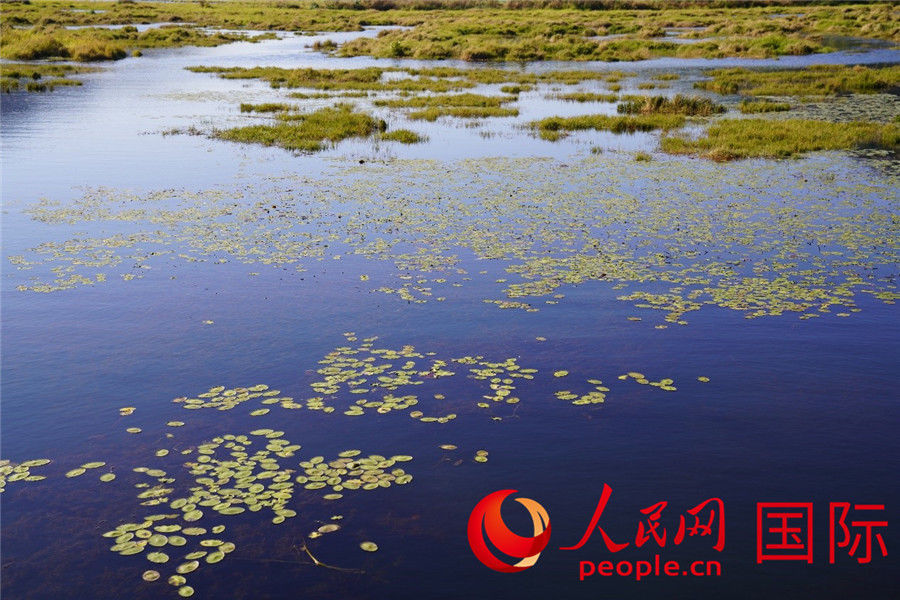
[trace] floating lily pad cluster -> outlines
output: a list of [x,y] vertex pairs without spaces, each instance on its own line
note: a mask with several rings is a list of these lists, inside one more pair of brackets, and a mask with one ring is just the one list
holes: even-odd
[[581,405],[600,404],[605,402],[607,392],[609,392],[609,388],[603,385],[603,381],[596,379],[591,379],[586,382],[593,385],[594,389],[584,394],[580,395],[568,390],[562,390],[555,393],[556,397],[561,400],[569,401],[574,405]]
[[3,458],[0,462],[0,493],[4,492],[8,483],[19,482],[33,482],[42,480],[46,478],[44,475],[32,474],[30,469],[41,467],[50,463],[51,459],[37,459],[27,460],[17,464]]
[[64,475],[68,478],[72,478],[80,476],[86,473],[88,470],[95,469],[102,467],[106,465],[106,463],[102,461],[93,461],[91,462],[85,463],[78,467],[70,470]]
[[394,485],[404,485],[412,481],[412,476],[395,464],[410,461],[414,457],[407,455],[396,455],[389,457],[378,455],[370,455],[366,457],[360,457],[361,451],[353,449],[341,452],[337,458],[327,461],[321,455],[299,463],[305,474],[296,477],[296,481],[308,490],[323,490],[327,488],[331,490],[322,497],[327,500],[336,500],[342,498],[345,491],[365,490],[369,491]]
[[[896,265],[900,259],[892,207],[894,183],[889,175],[874,178],[826,155],[800,162],[711,165],[679,160],[653,161],[637,167],[602,155],[564,163],[543,159],[483,159],[445,164],[432,161],[397,161],[339,169],[319,179],[289,177],[254,183],[253,188],[192,193],[177,190],[137,196],[112,190],[94,190],[71,202],[44,200],[28,209],[32,217],[45,223],[134,223],[138,231],[46,243],[9,259],[18,271],[35,274],[20,290],[53,291],[120,278],[138,278],[150,268],[165,268],[173,261],[204,261],[225,267],[232,262],[304,269],[316,261],[340,259],[349,255],[396,264],[395,275],[351,275],[354,285],[368,291],[389,293],[409,302],[453,301],[454,289],[477,284],[486,301],[506,309],[538,310],[564,300],[562,292],[590,283],[622,291],[618,299],[659,315],[666,324],[686,324],[689,313],[713,307],[738,311],[748,318],[794,314],[804,319],[830,314],[843,316],[858,312],[861,294],[891,305],[897,300]],[[507,272],[506,278],[472,272],[469,257],[494,262]],[[125,272],[115,272],[121,265],[133,265]],[[249,193],[266,201],[247,201]],[[459,175],[447,179],[447,167]]]
[[[258,384],[253,386],[227,389],[223,386],[218,386],[211,388],[206,392],[200,394],[195,398],[179,397],[172,401],[182,404],[184,408],[193,410],[207,408],[214,408],[220,410],[230,410],[250,400],[262,398],[261,403],[266,405],[277,404],[288,404],[292,403],[292,398],[280,396],[280,390],[271,390],[266,384]],[[252,417],[268,413],[267,409],[258,409],[251,412]]]
[[159,569],[172,564],[171,573],[164,581],[175,587],[181,597],[191,597],[195,590],[188,585],[186,575],[198,569],[203,563],[210,564],[218,563],[237,548],[233,542],[220,540],[207,534],[218,535],[226,529],[224,525],[213,526],[210,531],[203,527],[193,525],[182,515],[185,526],[177,521],[179,514],[147,514],[142,522],[121,523],[114,529],[101,534],[106,538],[112,538],[114,543],[109,550],[124,556],[141,555],[152,565],[141,574],[144,581],[153,582],[164,578]]
[[[197,447],[195,460],[185,463],[197,483],[191,490],[193,494],[187,501],[187,506],[192,507],[190,514],[199,517],[200,507],[206,507],[223,515],[236,515],[246,511],[257,512],[267,508],[274,513],[273,523],[279,524],[298,514],[287,506],[293,495],[294,485],[291,479],[292,470],[282,466],[275,457],[290,458],[301,446],[283,439],[284,432],[265,429],[254,430],[249,436],[228,434],[217,437]],[[250,448],[254,441],[250,436],[260,438],[265,447],[254,452]]]
[[[630,372],[618,376],[618,379],[625,381],[626,380],[631,380],[639,384],[652,386],[667,391],[676,391],[677,389],[674,385],[674,380],[670,378],[664,378],[657,381],[650,381],[643,373],[637,372]],[[704,382],[704,378],[708,382],[708,378],[699,377],[699,381]]]
[[[235,550],[235,543],[220,538],[226,528],[221,519],[268,510],[272,515],[271,522],[276,525],[296,516],[295,485],[302,485],[307,490],[324,490],[324,500],[339,500],[347,491],[380,489],[410,483],[413,476],[397,465],[413,460],[411,455],[386,456],[375,454],[364,456],[356,449],[342,451],[332,460],[317,455],[296,465],[286,465],[283,460],[295,457],[301,446],[285,440],[283,431],[260,427],[246,434],[225,434],[179,452],[190,459],[183,464],[194,480],[186,495],[178,496],[176,477],[161,468],[137,467],[131,471],[148,479],[134,483],[140,505],[160,508],[164,512],[146,515],[136,522],[124,522],[102,535],[114,542],[109,550],[124,556],[140,555],[150,564],[141,576],[146,582],[164,581],[176,588],[179,595],[187,598],[195,593],[186,576],[204,565],[217,564]],[[42,466],[50,461],[38,460],[23,462],[24,468],[4,461],[2,470],[25,475],[30,467]],[[343,518],[336,514],[328,524],[318,527],[309,537],[314,538],[341,529],[335,522]],[[103,462],[94,462],[75,469],[76,476],[85,470],[104,466]],[[322,564],[310,555],[316,565]],[[298,465],[302,475],[296,475]]]

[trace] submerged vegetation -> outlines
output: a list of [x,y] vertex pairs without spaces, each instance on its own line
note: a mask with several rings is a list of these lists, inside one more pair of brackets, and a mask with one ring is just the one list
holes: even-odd
[[351,105],[340,104],[333,107],[326,107],[311,113],[301,114],[280,113],[276,117],[277,123],[270,125],[252,125],[216,131],[214,135],[220,139],[244,143],[254,143],[269,146],[277,146],[290,150],[313,152],[323,149],[327,142],[334,143],[351,137],[367,137],[375,133],[386,129],[386,123],[367,114],[355,112]]
[[734,119],[719,121],[709,126],[704,136],[694,139],[672,136],[664,137],[661,141],[662,149],[667,152],[681,154],[700,154],[707,158],[720,161],[754,157],[775,158],[789,158],[809,152],[821,150],[845,150],[865,147],[882,148],[895,151],[900,149],[900,126],[893,124],[863,123],[838,123],[792,119],[786,120]]

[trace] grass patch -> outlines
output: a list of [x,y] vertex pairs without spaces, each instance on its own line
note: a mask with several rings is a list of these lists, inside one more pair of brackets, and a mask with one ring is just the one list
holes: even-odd
[[824,150],[844,150],[865,147],[883,148],[896,151],[900,145],[900,127],[895,124],[882,124],[862,122],[844,123],[804,120],[733,119],[716,122],[707,129],[705,136],[695,140],[671,136],[664,137],[661,141],[661,146],[664,151],[677,154],[697,154],[713,160],[724,161],[753,157],[776,158],[791,158],[808,152]]
[[386,141],[393,141],[405,144],[412,144],[424,142],[427,138],[424,137],[413,131],[405,129],[398,129],[381,134],[381,140]]
[[876,67],[831,65],[823,65],[799,69],[772,71],[753,71],[742,68],[734,68],[714,70],[707,73],[712,76],[712,80],[694,83],[696,88],[712,91],[721,94],[739,94],[751,96],[821,96],[849,93],[868,94],[896,90],[900,79],[900,66]]
[[691,116],[707,116],[725,112],[725,107],[707,98],[699,96],[687,96],[677,95],[671,98],[661,96],[631,97],[617,106],[617,111],[622,114],[673,114]]
[[564,137],[567,132],[579,130],[606,130],[616,133],[632,133],[640,131],[665,130],[674,129],[683,126],[685,118],[681,115],[655,114],[647,115],[623,116],[595,115],[584,115],[569,117],[550,117],[530,123],[530,127],[538,132],[539,136],[544,139],[554,141]]
[[777,102],[769,100],[750,101],[745,100],[740,103],[739,107],[740,113],[749,114],[775,112],[781,112],[791,110],[791,104],[784,102]]
[[290,150],[312,152],[324,149],[328,143],[332,144],[348,138],[357,137],[366,137],[386,129],[384,121],[375,118],[368,114],[355,112],[351,105],[338,105],[324,108],[311,113],[298,115],[281,115],[278,122],[272,125],[255,125],[216,131],[215,136],[221,139],[236,142],[261,144],[267,146],[277,146]]
[[52,91],[57,86],[82,86],[82,81],[68,77],[71,75],[99,71],[95,68],[77,65],[56,64],[7,63],[0,63],[0,92],[10,92],[23,88],[27,91],[36,92]]
[[243,103],[240,106],[240,112],[245,113],[255,113],[287,112],[298,109],[296,106],[284,103],[263,103],[259,104]]
[[490,96],[468,93],[458,94],[437,95],[429,96],[418,96],[410,98],[387,100],[375,100],[374,105],[397,108],[447,107],[497,107],[516,100],[516,96]]
[[[397,58],[460,59],[473,61],[576,60],[639,60],[663,56],[694,57],[762,57],[827,51],[821,37],[826,34],[900,40],[892,3],[837,5],[802,4],[717,1],[697,5],[686,0],[518,0],[502,3],[497,0],[331,0],[195,2],[127,2],[43,0],[28,2],[3,2],[4,24],[30,27],[178,22],[197,39],[225,34],[208,33],[208,28],[277,31],[358,31],[367,25],[404,25],[410,29],[383,31],[377,37],[356,39],[339,46],[325,40],[316,49],[342,54]],[[660,36],[670,27],[698,28],[680,37],[705,39],[696,43],[676,43]],[[119,46],[109,31],[95,29],[73,35]],[[187,39],[156,39],[147,31],[147,47],[188,45]],[[608,35],[621,36],[614,39],[596,39]]]
[[211,73],[225,79],[258,79],[268,82],[272,88],[306,88],[321,91],[317,93],[293,93],[291,97],[304,98],[331,97],[321,92],[328,91],[342,91],[344,96],[365,96],[368,91],[409,93],[422,92],[444,93],[463,90],[482,84],[505,84],[501,91],[514,95],[513,90],[526,91],[538,83],[574,85],[588,81],[617,81],[629,75],[621,72],[603,72],[584,70],[554,70],[539,74],[502,69],[463,69],[452,67],[433,67],[420,69],[393,67],[371,67],[356,69],[288,69],[276,67],[251,67],[190,66],[187,70],[197,73]]
[[130,26],[118,29],[92,28],[72,30],[52,25],[48,26],[40,25],[28,29],[4,28],[0,44],[0,57],[9,59],[28,60],[64,58],[84,62],[122,59],[139,48],[198,46],[214,46],[237,41],[256,41],[272,36],[262,35],[252,37],[237,33],[210,32],[192,27],[167,26],[139,32],[137,28]]
[[612,103],[618,101],[619,97],[616,93],[611,93],[573,92],[575,93],[559,94],[553,97],[557,99],[566,101],[582,103],[593,102],[601,102]]
[[500,87],[500,91],[503,93],[513,95],[518,95],[523,92],[532,90],[534,86],[530,85],[505,85]]
[[514,117],[519,114],[518,109],[492,106],[431,106],[422,110],[415,111],[408,113],[408,118],[415,120],[435,121],[438,117],[447,116],[462,118]]
[[224,79],[260,79],[266,81],[274,88],[306,88],[322,90],[381,91],[404,91],[408,92],[427,91],[441,93],[475,86],[473,82],[432,77],[411,71],[412,76],[408,78],[389,79],[382,77],[386,73],[405,72],[401,69],[386,69],[374,67],[355,69],[314,69],[310,68],[288,69],[273,67],[254,67],[250,68],[232,67],[211,67],[200,66],[186,68],[195,73],[214,73]]

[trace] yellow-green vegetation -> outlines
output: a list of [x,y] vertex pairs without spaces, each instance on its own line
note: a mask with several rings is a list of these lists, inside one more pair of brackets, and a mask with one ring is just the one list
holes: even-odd
[[394,108],[421,108],[406,115],[411,119],[433,121],[442,116],[451,116],[465,118],[475,118],[513,116],[518,115],[518,109],[506,108],[502,107],[503,104],[516,101],[516,96],[489,96],[477,94],[465,93],[457,94],[418,96],[407,98],[375,101],[376,105]]
[[306,88],[322,90],[419,91],[444,92],[474,86],[472,82],[455,80],[419,75],[408,78],[395,79],[383,78],[385,73],[403,71],[399,69],[385,69],[374,67],[355,69],[315,69],[311,68],[291,69],[272,67],[255,67],[251,68],[231,67],[189,67],[188,70],[199,73],[216,73],[220,77],[227,79],[259,79],[269,82],[273,88]]
[[268,103],[259,103],[261,104],[243,103],[239,106],[242,113],[259,113],[282,112],[288,112],[294,110],[298,110],[296,106],[284,103],[277,103],[272,102]]
[[[700,8],[668,7],[663,3],[660,10],[588,10],[524,8],[520,10],[485,8],[451,11],[434,10],[423,16],[414,15],[397,19],[403,25],[414,25],[413,29],[384,31],[378,37],[355,39],[339,47],[336,52],[344,56],[361,55],[395,58],[528,61],[537,60],[641,60],[665,56],[718,58],[727,56],[766,57],[827,51],[821,35],[830,34],[897,39],[896,16],[892,4],[832,7],[790,6],[729,8],[704,7]],[[698,40],[693,43],[679,43],[664,39],[665,30],[672,27],[698,28],[681,36]],[[620,36],[613,39],[596,39],[608,35]]]
[[333,143],[352,137],[367,137],[375,133],[386,129],[386,123],[365,113],[354,112],[352,105],[340,104],[333,107],[326,107],[311,113],[299,114],[280,113],[276,116],[277,122],[271,125],[256,125],[232,128],[215,132],[215,136],[224,140],[246,143],[254,143],[269,146],[275,145],[290,150],[313,152],[323,149],[328,142]]
[[[411,483],[414,477],[398,465],[414,460],[407,454],[388,456],[375,453],[364,457],[359,449],[345,449],[329,460],[320,454],[299,462],[300,475],[293,461],[283,464],[279,460],[294,458],[302,446],[285,439],[283,431],[260,427],[246,434],[224,434],[185,449],[173,448],[185,456],[184,470],[192,479],[187,487],[179,482],[179,473],[139,465],[131,470],[145,481],[135,484],[140,507],[159,507],[156,514],[146,513],[133,522],[123,522],[100,535],[111,542],[110,551],[123,556],[141,556],[155,565],[141,574],[143,581],[153,582],[163,578],[183,598],[194,594],[187,577],[202,566],[218,564],[238,547],[229,537],[225,521],[265,511],[275,526],[300,516],[294,496],[298,485],[308,491],[323,490],[322,500],[333,502],[359,490],[368,492]],[[318,526],[308,537],[312,539],[342,529],[334,522],[343,518],[333,514],[330,523]],[[221,387],[200,395],[206,397],[229,393],[233,395],[247,393],[247,388],[225,389]],[[316,566],[328,566],[318,562],[304,545],[304,550]],[[165,448],[155,453],[158,458],[169,453]],[[257,385],[251,389],[267,390],[269,386]],[[159,571],[169,569],[168,577]]]
[[482,106],[432,106],[424,109],[408,113],[408,118],[416,120],[434,121],[440,117],[444,116],[448,116],[460,118],[473,118],[471,119],[494,117],[513,117],[519,114],[518,109],[502,107]]
[[751,70],[743,68],[735,68],[712,70],[708,74],[712,76],[712,80],[695,83],[695,87],[721,94],[740,94],[750,96],[803,96],[832,95],[848,93],[870,94],[896,89],[900,80],[900,66],[875,67],[834,65],[821,65],[798,69],[776,70]]
[[[299,2],[76,2],[36,0],[4,3],[3,56],[23,56],[31,51],[54,56],[61,44],[71,58],[79,54],[98,60],[118,57],[123,50],[148,47],[222,43],[236,39],[203,30],[209,28],[275,31],[356,31],[367,25],[403,25],[411,29],[382,31],[378,37],[356,39],[339,46],[333,42],[319,44],[317,49],[347,55],[369,55],[378,57],[480,60],[638,60],[663,56],[694,57],[761,57],[827,51],[822,36],[826,34],[898,40],[896,8],[890,3],[827,6],[793,6],[775,1],[768,6],[718,5],[695,7],[682,2],[560,2],[490,2],[365,0],[361,1]],[[175,22],[188,33],[177,36],[130,32],[129,39],[117,38],[109,29],[53,30],[60,26],[124,25]],[[680,37],[698,40],[692,43],[677,43],[664,38],[667,28],[688,28]],[[597,38],[611,35],[620,36],[612,39]]]
[[612,103],[619,100],[619,96],[614,93],[575,92],[572,93],[558,94],[554,97],[561,100],[581,103],[594,102],[599,102]]
[[[900,297],[892,274],[899,255],[891,212],[883,208],[895,194],[891,180],[871,179],[865,169],[846,171],[844,158],[823,156],[809,162],[774,163],[762,160],[736,165],[670,160],[637,164],[608,153],[563,163],[547,159],[484,159],[446,163],[395,160],[386,165],[341,165],[317,178],[299,177],[279,182],[259,181],[255,196],[265,205],[278,198],[279,211],[261,212],[259,203],[244,203],[244,191],[165,189],[142,195],[109,189],[89,190],[80,197],[63,201],[47,198],[36,203],[25,213],[44,224],[108,223],[116,232],[46,242],[8,259],[20,291],[46,293],[82,287],[136,283],[147,266],[165,273],[174,262],[208,263],[212,268],[303,271],[338,255],[391,264],[390,275],[349,278],[401,302],[420,303],[451,299],[455,289],[474,284],[486,287],[483,300],[504,309],[553,310],[551,302],[563,302],[566,287],[588,283],[620,292],[619,299],[646,311],[662,311],[666,323],[686,324],[689,312],[717,308],[737,311],[749,318],[793,314],[802,319],[836,313],[842,317],[863,310],[860,297],[892,304]],[[509,276],[486,281],[462,256],[501,264]],[[410,405],[409,399],[398,394],[387,408]],[[431,371],[427,363],[414,366],[417,372]],[[553,198],[554,202],[535,202],[533,198]]]
[[568,132],[580,130],[606,130],[616,133],[632,133],[640,131],[667,130],[681,127],[685,122],[684,116],[673,114],[640,114],[632,116],[586,115],[568,117],[549,117],[530,123],[530,127],[536,130],[541,138],[552,141],[558,140]]
[[725,112],[725,107],[705,97],[697,96],[684,96],[679,94],[673,97],[658,96],[632,97],[617,106],[617,112],[624,114],[670,114],[692,116],[707,116]]
[[516,96],[491,96],[468,93],[452,94],[423,96],[386,100],[377,100],[373,103],[377,106],[384,106],[396,108],[453,107],[497,107],[507,103],[516,101]]
[[[369,91],[380,92],[394,91],[402,93],[425,92],[443,93],[470,88],[480,84],[514,84],[521,89],[540,83],[573,85],[587,81],[617,81],[629,75],[619,72],[580,70],[553,70],[538,74],[504,69],[463,69],[451,67],[434,67],[417,69],[393,67],[368,67],[356,69],[318,69],[310,68],[288,69],[276,67],[239,67],[193,66],[186,69],[198,73],[212,73],[226,79],[260,79],[267,82],[274,88],[304,88],[335,91],[364,93]],[[330,97],[320,94],[296,93],[292,97],[305,98]]]
[[775,112],[783,112],[791,109],[791,105],[786,102],[777,102],[769,100],[765,100],[753,101],[745,100],[740,102],[739,109],[741,113],[748,114]]
[[3,493],[9,483],[18,482],[33,482],[45,479],[45,476],[32,473],[31,469],[44,466],[52,461],[48,459],[37,459],[27,460],[21,463],[17,464],[5,459],[0,459],[0,493]]
[[10,92],[24,87],[28,91],[40,92],[45,91],[51,91],[57,86],[79,86],[83,84],[80,80],[70,78],[71,75],[98,71],[98,69],[90,67],[64,64],[7,63],[0,63],[0,89],[4,92]]
[[427,139],[426,138],[417,133],[407,129],[397,129],[382,134],[380,139],[383,141],[392,141],[407,144],[413,144],[423,142]]
[[195,28],[176,26],[167,26],[139,32],[137,28],[128,26],[119,29],[91,28],[73,30],[52,26],[39,26],[29,29],[4,28],[0,48],[0,57],[19,60],[52,59],[68,59],[85,62],[123,59],[133,50],[162,47],[201,46],[214,46],[239,41],[256,41],[270,37],[266,35],[249,36],[239,33],[208,32]]
[[661,140],[662,149],[667,152],[679,154],[699,154],[712,160],[723,161],[752,157],[789,158],[809,152],[823,150],[845,150],[863,147],[883,148],[893,150],[900,148],[900,127],[896,124],[884,124],[859,122],[849,123],[803,120],[730,119],[716,122],[707,129],[704,136],[697,139],[669,136]]

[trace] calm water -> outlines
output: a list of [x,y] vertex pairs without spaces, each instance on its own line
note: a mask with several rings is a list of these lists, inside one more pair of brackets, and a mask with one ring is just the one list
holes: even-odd
[[[792,313],[749,320],[740,312],[709,305],[688,315],[689,325],[655,329],[663,316],[617,299],[621,293],[602,281],[562,286],[565,298],[534,313],[499,309],[482,301],[497,296],[508,259],[478,260],[466,249],[455,251],[471,281],[445,292],[446,302],[411,303],[371,289],[396,283],[396,265],[349,254],[347,240],[336,238],[321,260],[306,258],[304,267],[243,264],[223,249],[202,263],[177,260],[187,242],[144,244],[173,255],[112,267],[106,283],[43,294],[16,290],[47,269],[17,270],[7,259],[49,242],[167,229],[168,224],[89,220],[66,224],[37,222],[27,210],[44,197],[66,206],[102,187],[134,197],[119,208],[152,206],[147,194],[169,189],[168,204],[211,189],[241,209],[278,198],[296,209],[318,192],[320,219],[375,210],[357,194],[367,182],[395,183],[413,204],[429,202],[437,189],[475,207],[496,175],[496,192],[537,180],[562,192],[585,189],[555,173],[582,164],[592,144],[604,147],[602,159],[583,168],[646,174],[624,179],[611,176],[597,193],[653,198],[699,193],[717,202],[757,194],[763,202],[827,202],[838,212],[854,193],[872,199],[865,211],[891,215],[880,241],[896,248],[897,184],[880,163],[837,152],[790,162],[751,161],[720,165],[658,155],[645,167],[632,162],[631,152],[656,148],[655,136],[574,135],[555,144],[535,138],[520,125],[540,116],[615,111],[614,105],[572,105],[546,99],[547,87],[521,94],[519,118],[489,120],[478,129],[450,120],[427,125],[374,109],[394,126],[427,133],[430,142],[405,148],[351,140],[312,157],[161,132],[191,125],[222,127],[245,122],[237,104],[283,99],[285,94],[256,81],[227,81],[182,70],[186,65],[347,67],[402,64],[368,59],[330,59],[305,48],[316,39],[339,39],[342,34],[146,53],[84,77],[85,86],[40,94],[11,94],[2,98],[2,457],[17,462],[46,456],[45,481],[11,484],[2,496],[2,593],[4,598],[176,598],[165,582],[141,582],[147,559],[110,553],[103,532],[163,509],[138,505],[134,466],[161,468],[176,478],[174,498],[192,485],[179,453],[155,457],[157,448],[187,449],[224,433],[244,434],[260,426],[277,429],[304,448],[282,465],[358,447],[365,454],[410,454],[411,484],[352,494],[332,503],[299,486],[289,506],[300,514],[277,526],[266,511],[199,522],[228,525],[220,537],[238,546],[221,564],[203,566],[187,577],[200,598],[546,598],[658,598],[897,598],[897,526],[882,532],[889,554],[863,566],[845,556],[828,565],[828,501],[885,504],[892,524],[900,504],[899,326],[896,307],[861,293],[853,317],[800,320]],[[540,369],[540,375],[517,391],[523,402],[495,410],[496,421],[474,406],[489,389],[455,364],[455,376],[396,393],[445,394],[446,402],[425,413],[459,413],[450,423],[421,423],[402,413],[348,418],[339,411],[356,399],[342,391],[336,414],[299,410],[249,417],[249,409],[186,411],[170,401],[218,386],[234,387],[265,383],[300,402],[310,397],[322,356],[346,343],[343,332],[379,337],[375,346],[398,349],[408,344],[441,360],[477,355]],[[511,576],[493,573],[474,560],[464,533],[470,510],[484,495],[508,487],[538,501],[550,512],[554,537],[534,568]],[[814,562],[755,563],[756,502],[815,502]],[[648,61],[643,63],[526,65],[525,69],[580,68],[638,71],[621,82],[625,94],[654,74],[675,71],[682,75],[665,93],[686,91],[708,66],[898,62],[897,50],[876,49],[773,61]],[[578,578],[578,560],[645,560],[656,552],[665,560],[718,560],[721,578]],[[583,533],[605,482],[614,492],[600,525],[617,541],[633,540],[641,509],[665,499],[669,542],[610,554],[597,535],[578,551],[566,551]],[[711,496],[725,500],[727,544],[720,554],[705,537],[672,546],[678,515]],[[343,529],[309,542],[318,559],[365,574],[316,569],[293,549],[311,531],[337,513]],[[612,388],[604,405],[580,407],[555,399],[555,391],[575,388],[596,377]],[[675,394],[617,379],[631,370],[676,380]],[[93,459],[110,466],[70,480],[63,473]],[[504,516],[513,529],[527,534],[525,517],[504,504]],[[465,163],[495,157],[511,160],[492,176],[493,162]],[[357,547],[363,539],[377,542],[380,551],[368,555]],[[471,461],[478,448],[491,452],[486,464]],[[111,484],[96,481],[108,469],[119,475]],[[888,280],[898,273],[895,263],[877,273]],[[119,417],[122,406],[137,407],[133,416]],[[448,269],[446,278],[463,283],[462,274]],[[557,368],[570,371],[566,379],[549,376]],[[178,418],[187,424],[176,430],[164,424]],[[124,282],[121,273],[141,273],[144,277]]]

